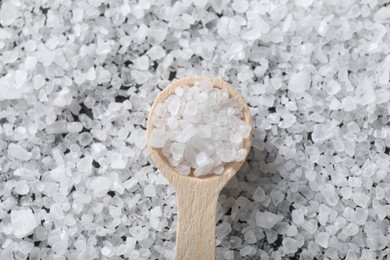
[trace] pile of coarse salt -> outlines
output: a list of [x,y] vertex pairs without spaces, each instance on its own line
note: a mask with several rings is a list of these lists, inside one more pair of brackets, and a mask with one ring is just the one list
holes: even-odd
[[194,170],[194,176],[200,176],[213,173],[221,175],[224,171],[224,164],[236,161],[242,161],[248,152],[243,147],[243,140],[249,136],[251,128],[247,123],[243,121],[242,105],[234,98],[229,98],[229,92],[225,89],[214,88],[212,83],[206,80],[195,81],[194,86],[180,86],[175,89],[175,93],[170,96],[163,102],[157,105],[152,120],[154,127],[151,132],[149,143],[152,147],[161,148],[164,155],[169,161],[171,165],[175,167],[177,171],[184,175],[190,174],[192,167]]

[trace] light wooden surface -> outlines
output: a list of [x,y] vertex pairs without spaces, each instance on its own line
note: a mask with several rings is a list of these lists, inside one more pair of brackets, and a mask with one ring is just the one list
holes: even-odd
[[[216,208],[219,194],[223,188],[228,182],[237,172],[245,160],[226,164],[224,173],[220,175],[213,174],[200,177],[193,177],[193,170],[189,176],[185,176],[175,171],[175,169],[163,155],[161,149],[151,147],[148,143],[148,148],[154,162],[161,172],[173,186],[176,192],[178,204],[178,222],[176,244],[176,260],[213,260],[216,258],[215,245]],[[174,93],[176,87],[185,85],[192,86],[195,81],[203,80],[207,80],[213,83],[214,87],[227,89],[230,97],[235,97],[243,106],[243,120],[252,127],[252,122],[248,107],[246,102],[239,92],[229,84],[221,79],[211,78],[189,77],[173,82],[162,91],[156,99],[150,111],[147,124],[147,140],[149,140],[150,134],[153,127],[151,118],[154,113],[156,104],[163,102],[167,97]],[[248,138],[244,140],[243,146],[247,151],[247,156],[251,147],[252,133]]]

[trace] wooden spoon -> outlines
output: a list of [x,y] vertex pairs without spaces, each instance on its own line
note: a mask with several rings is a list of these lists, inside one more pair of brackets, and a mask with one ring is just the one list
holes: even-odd
[[[176,192],[178,207],[178,223],[176,241],[176,260],[201,260],[216,259],[216,239],[215,235],[216,221],[216,210],[219,193],[228,182],[237,172],[245,160],[238,162],[226,163],[224,172],[220,175],[213,174],[200,177],[194,177],[192,168],[190,175],[185,176],[177,172],[162,153],[161,148],[156,148],[152,147],[148,144],[149,151],[154,162],[161,172],[173,186]],[[149,140],[153,125],[151,120],[157,104],[161,103],[169,96],[173,94],[176,87],[185,85],[192,86],[195,81],[203,80],[207,80],[213,83],[214,87],[227,90],[230,97],[234,97],[243,107],[243,120],[252,127],[252,122],[247,103],[238,91],[225,81],[215,78],[203,78],[190,77],[174,81],[161,92],[154,102],[148,117],[147,128],[147,140]],[[243,146],[247,151],[246,157],[248,155],[251,145],[252,133],[243,141]]]

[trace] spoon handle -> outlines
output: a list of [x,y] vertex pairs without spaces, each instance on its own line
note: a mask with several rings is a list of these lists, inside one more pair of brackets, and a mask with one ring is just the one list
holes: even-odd
[[216,226],[216,210],[219,193],[218,189],[215,189],[200,182],[193,182],[188,185],[183,185],[176,187],[176,191],[178,203],[178,222],[176,244],[176,253],[175,260],[216,260],[216,238],[215,234]]

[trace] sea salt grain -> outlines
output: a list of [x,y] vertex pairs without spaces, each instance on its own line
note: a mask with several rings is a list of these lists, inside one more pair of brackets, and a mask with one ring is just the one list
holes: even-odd
[[181,173],[186,176],[193,167],[195,176],[201,176],[211,173],[220,174],[224,171],[223,163],[245,160],[244,159],[248,152],[243,147],[244,138],[248,138],[252,128],[242,120],[242,106],[237,103],[237,100],[230,98],[227,91],[223,89],[213,88],[212,82],[205,80],[194,83],[194,86],[178,86],[175,90],[174,94],[168,97],[163,103],[159,103],[155,108],[155,113],[153,119],[153,123],[155,127],[151,131],[149,143],[152,147],[158,148],[162,148],[164,155],[169,158],[170,163]]

